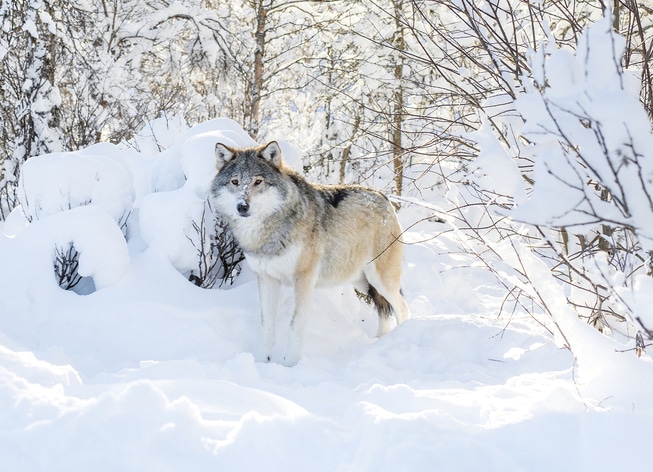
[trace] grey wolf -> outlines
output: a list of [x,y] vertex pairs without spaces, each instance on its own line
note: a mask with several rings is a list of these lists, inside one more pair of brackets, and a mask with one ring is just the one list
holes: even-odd
[[372,189],[354,185],[322,185],[311,183],[285,164],[279,144],[273,141],[264,146],[240,149],[217,143],[215,149],[217,173],[211,185],[209,197],[213,209],[229,226],[258,279],[263,337],[262,352],[257,353],[257,360],[270,362],[275,341],[275,327],[281,285],[290,286],[294,293],[294,307],[291,317],[288,342],[284,363],[289,366],[296,364],[301,356],[303,333],[315,287],[351,283],[360,291],[369,295],[377,310],[379,319],[378,337],[384,335],[391,327],[390,318],[394,314],[399,325],[410,317],[408,307],[400,291],[403,250],[400,225],[393,207],[387,197]]

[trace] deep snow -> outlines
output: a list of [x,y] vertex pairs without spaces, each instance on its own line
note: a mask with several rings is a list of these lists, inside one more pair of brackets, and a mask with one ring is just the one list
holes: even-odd
[[[24,172],[22,209],[13,213],[0,230],[0,471],[75,470],[316,470],[320,471],[425,470],[543,471],[558,470],[625,470],[646,467],[653,400],[650,358],[596,349],[594,365],[579,364],[527,313],[499,316],[504,293],[492,275],[459,249],[460,240],[447,224],[428,219],[432,206],[404,203],[399,214],[407,233],[404,290],[413,318],[377,341],[374,313],[347,288],[317,290],[302,359],[294,368],[255,362],[252,353],[259,342],[257,285],[247,266],[232,288],[201,290],[186,279],[195,257],[188,224],[198,216],[212,172],[212,147],[218,139],[233,145],[251,144],[243,131],[230,120],[214,120],[185,131],[180,124],[159,134],[170,139],[161,153],[141,134],[139,151],[103,145],[56,158],[35,159]],[[58,288],[52,271],[53,247],[73,241],[81,253],[80,274],[86,277],[84,295]],[[611,341],[571,320],[570,327],[591,346]],[[298,153],[283,143],[287,158],[297,166]],[[69,164],[83,158],[95,171]],[[131,191],[116,183],[130,181]]]

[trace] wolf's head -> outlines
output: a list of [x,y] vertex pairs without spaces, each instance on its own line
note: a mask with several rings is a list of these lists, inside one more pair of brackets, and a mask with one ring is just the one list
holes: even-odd
[[223,216],[233,221],[242,218],[253,216],[264,217],[275,211],[280,205],[284,192],[280,170],[283,165],[281,150],[278,144],[273,141],[264,146],[240,149],[217,143],[215,149],[217,174],[212,184],[210,197],[214,209]]

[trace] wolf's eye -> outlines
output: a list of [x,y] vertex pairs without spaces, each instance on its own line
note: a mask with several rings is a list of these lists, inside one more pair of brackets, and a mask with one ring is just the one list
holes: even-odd
[[240,183],[239,182],[238,178],[232,178],[230,182],[231,182],[231,184],[236,186]]
[[256,178],[253,183],[254,186],[258,186],[263,183],[263,179],[259,177],[260,178]]

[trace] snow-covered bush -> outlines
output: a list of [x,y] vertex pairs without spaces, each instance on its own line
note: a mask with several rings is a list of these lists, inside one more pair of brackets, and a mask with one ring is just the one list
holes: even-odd
[[[48,154],[31,158],[22,166],[19,183],[18,194],[20,209],[28,222],[44,219],[62,212],[84,206],[92,205],[104,211],[125,234],[127,229],[127,220],[133,207],[134,193],[131,174],[116,147],[107,143],[102,143],[77,152]],[[63,242],[54,248],[54,268],[60,287],[67,289],[75,288],[82,278],[78,271],[80,260],[80,254],[72,240]]]
[[607,17],[586,30],[574,52],[549,43],[532,55],[533,86],[516,101],[518,111],[525,121],[520,133],[532,144],[528,148],[535,160],[535,184],[528,203],[512,212],[512,216],[537,224],[562,227],[585,227],[601,222],[633,229],[648,250],[653,249],[653,181],[653,162],[651,124],[642,105],[637,98],[639,84],[636,77],[623,71],[620,62],[626,41],[614,31]]
[[[486,206],[475,216],[468,209],[464,213],[479,245],[472,249],[506,285],[511,301],[532,313],[543,312],[542,324],[562,339],[561,343],[574,350],[569,332],[574,330],[560,322],[562,309],[554,300],[552,286],[529,261],[534,253],[564,290],[564,295],[576,314],[603,332],[624,335],[639,345],[653,320],[636,310],[636,282],[640,277],[649,278],[653,229],[653,137],[649,118],[639,99],[639,83],[635,75],[623,69],[621,63],[625,42],[612,28],[609,15],[584,30],[575,49],[561,45],[544,25],[545,39],[529,57],[529,74],[521,77],[521,88],[514,102],[504,96],[501,114],[493,116],[492,122],[469,137],[479,144],[480,153],[469,181]],[[497,100],[493,99],[485,105],[495,113]]]
[[152,162],[150,185],[151,192],[143,192],[144,196],[139,205],[139,225],[142,238],[151,250],[170,261],[175,268],[194,283],[203,287],[212,287],[219,278],[222,283],[231,283],[239,271],[243,259],[241,250],[235,246],[226,228],[207,207],[207,195],[209,186],[216,172],[214,152],[215,144],[219,141],[232,146],[248,146],[256,144],[234,121],[226,119],[215,119],[195,126],[182,134],[170,148],[149,158]]
[[2,228],[3,234],[11,238],[16,250],[2,254],[0,262],[4,267],[12,267],[20,273],[15,280],[5,280],[7,293],[13,294],[12,306],[19,307],[29,304],[34,292],[44,291],[49,292],[57,287],[68,288],[84,294],[116,284],[124,277],[130,266],[130,256],[124,234],[110,215],[100,206],[91,204],[70,209],[28,222],[18,207],[13,211]]
[[[24,229],[41,221],[50,221],[62,214],[88,215],[73,211],[82,207],[92,207],[94,213],[103,213],[122,235],[124,246],[145,247],[156,256],[166,261],[196,285],[207,288],[231,284],[239,273],[243,255],[224,223],[216,218],[207,203],[207,192],[215,171],[214,147],[217,140],[236,147],[255,144],[234,121],[219,118],[188,129],[183,120],[163,117],[146,125],[132,142],[120,147],[104,143],[74,152],[43,155],[28,160],[22,168],[18,193],[20,204],[5,222],[4,231],[19,236]],[[87,294],[98,286],[84,262],[92,240],[84,239],[84,248],[78,245],[77,234],[86,222],[73,220],[75,224],[62,237],[57,237],[48,258],[59,286]],[[100,251],[106,240],[98,236],[95,251]],[[84,235],[95,229],[84,227]],[[107,246],[106,251],[110,254],[115,248]],[[51,222],[44,228],[53,228]],[[107,231],[98,226],[97,231]]]
[[100,207],[106,211],[120,227],[124,228],[133,206],[134,194],[131,174],[117,147],[107,143],[101,143],[76,152],[48,154],[29,159],[22,167],[19,185],[18,196],[23,213],[29,222],[81,206],[92,204]]
[[[650,121],[644,108],[638,99],[639,81],[635,75],[622,70],[621,61],[625,48],[625,40],[614,32],[608,17],[594,24],[583,34],[574,53],[566,49],[557,49],[550,43],[532,56],[533,85],[515,104],[526,122],[520,133],[531,143],[528,149],[534,160],[533,176],[535,181],[529,201],[510,212],[513,218],[541,226],[559,228],[564,234],[564,246],[557,246],[567,278],[573,287],[571,300],[600,330],[610,326],[609,315],[618,320],[630,317],[630,325],[635,326],[631,311],[616,303],[614,286],[630,286],[635,276],[650,273],[650,255],[653,245],[653,140]],[[594,292],[593,300],[587,297],[588,291]]]

